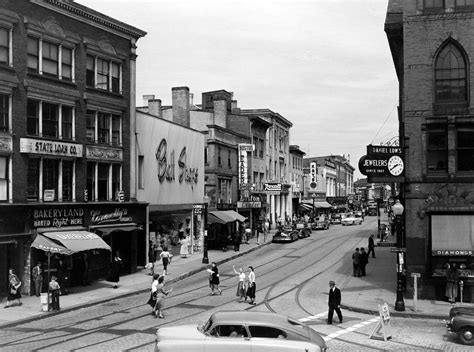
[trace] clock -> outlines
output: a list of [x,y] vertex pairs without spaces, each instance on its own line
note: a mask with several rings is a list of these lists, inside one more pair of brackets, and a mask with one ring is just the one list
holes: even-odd
[[401,175],[404,170],[404,163],[401,157],[395,155],[389,158],[387,166],[389,171],[391,175],[396,176],[397,176]]

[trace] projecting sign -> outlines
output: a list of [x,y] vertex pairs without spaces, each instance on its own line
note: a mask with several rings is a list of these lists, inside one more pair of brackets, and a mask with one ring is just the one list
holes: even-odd
[[[383,177],[385,180],[390,179],[394,182],[399,182],[405,168],[401,147],[379,146],[368,145],[367,148],[367,155],[362,156],[359,161],[359,169],[361,173],[369,177]],[[376,181],[371,178],[372,183]]]
[[264,190],[266,194],[273,195],[278,195],[281,193],[282,189],[282,184],[280,183],[264,183]]
[[243,190],[248,183],[248,159],[247,152],[251,152],[255,149],[253,144],[238,144],[238,157],[239,171],[238,169],[239,177],[239,188]]

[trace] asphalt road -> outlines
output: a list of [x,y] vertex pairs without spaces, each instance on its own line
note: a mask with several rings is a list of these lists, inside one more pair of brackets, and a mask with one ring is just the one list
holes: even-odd
[[[378,351],[382,350],[401,351],[467,351],[472,350],[460,344],[452,337],[447,335],[443,322],[438,320],[419,320],[407,318],[392,318],[390,332],[392,339],[386,342],[369,338],[376,325],[376,317],[359,313],[344,311],[344,324],[326,325],[328,281],[335,280],[341,288],[352,270],[351,257],[354,248],[366,245],[368,236],[376,225],[376,218],[367,217],[363,225],[343,227],[337,224],[324,231],[313,231],[312,236],[289,244],[271,244],[238,259],[224,264],[220,268],[221,286],[224,290],[222,296],[210,296],[207,281],[207,273],[203,272],[174,284],[172,295],[166,300],[165,320],[153,318],[149,305],[145,304],[149,294],[138,294],[106,303],[46,318],[0,331],[0,351],[27,351],[34,350],[57,351],[73,350],[84,351],[115,351],[120,350],[153,351],[155,328],[165,325],[194,324],[203,323],[214,310],[241,310],[246,309],[277,312],[302,320],[324,336],[330,349],[334,351]],[[239,303],[236,294],[237,275],[232,271],[232,265],[246,267],[251,264],[255,268],[257,285],[257,306],[244,303]]]

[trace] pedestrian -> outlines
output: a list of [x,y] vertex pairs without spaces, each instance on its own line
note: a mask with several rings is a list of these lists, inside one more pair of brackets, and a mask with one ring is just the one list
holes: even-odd
[[374,240],[374,236],[372,235],[371,234],[368,240],[368,250],[367,254],[369,257],[371,252],[372,254],[372,258],[376,258],[375,255],[374,246],[375,248]]
[[217,265],[215,262],[211,262],[211,268],[207,269],[209,274],[209,286],[211,290],[210,296],[211,295],[215,295],[215,290],[219,291],[219,295],[222,295],[222,291],[219,287],[220,281],[219,277],[219,273]]
[[367,253],[363,247],[361,247],[360,250],[360,275],[362,276],[366,276],[366,266],[368,263],[368,255]]
[[153,279],[150,298],[147,303],[153,308],[152,313],[155,317],[164,318],[163,312],[164,306],[164,301],[165,297],[171,293],[173,289],[166,290],[164,286],[164,281],[165,277],[158,274],[154,274]]
[[81,265],[81,274],[82,284],[83,286],[90,285],[89,280],[89,275],[88,277],[89,271],[89,261],[88,254],[86,253],[84,253],[82,258]]
[[119,251],[117,251],[112,261],[110,275],[108,281],[112,282],[113,284],[112,288],[116,289],[118,288],[118,284],[120,275],[121,268],[123,264]]
[[456,265],[456,263],[452,263],[451,265],[447,264],[448,268],[446,274],[447,281],[446,284],[446,291],[445,293],[448,300],[451,304],[455,303],[458,293],[459,272],[458,271]]
[[187,237],[183,235],[183,236],[180,240],[180,246],[181,244],[180,251],[181,258],[187,258],[188,254],[188,242],[189,242]]
[[238,275],[239,279],[239,280],[237,288],[236,296],[240,297],[239,302],[239,303],[243,302],[246,298],[246,289],[245,285],[246,275],[242,268],[239,268],[239,272],[238,270],[237,272],[234,265],[233,268],[234,272]]
[[43,273],[42,264],[43,263],[39,262],[33,267],[32,271],[32,275],[34,283],[35,291],[36,296],[39,297],[41,293],[42,289],[43,281]]
[[164,245],[162,252],[160,253],[160,257],[162,261],[163,267],[163,276],[169,275],[168,274],[167,266],[171,263],[172,254],[169,252],[167,247],[165,246]]
[[265,222],[264,235],[264,244],[266,241],[266,237],[269,232],[270,228],[270,223],[269,218],[266,218]]
[[241,224],[239,231],[238,229],[234,235],[233,242],[234,247],[234,251],[236,252],[240,251],[240,246],[242,239],[242,226]]
[[252,231],[251,230],[250,225],[247,225],[246,229],[245,230],[244,242],[247,244],[249,244],[249,242],[251,235]]
[[51,293],[51,306],[53,311],[59,311],[60,309],[59,301],[60,291],[61,288],[57,280],[56,276],[53,275],[50,282],[49,283],[48,290],[49,288],[49,293]]
[[16,298],[18,301],[18,306],[22,306],[21,298],[20,287],[22,283],[19,279],[17,275],[15,274],[14,269],[9,269],[9,274],[8,281],[9,279],[8,292],[6,306],[3,308],[9,308],[11,305],[11,301],[15,300]]
[[248,274],[248,285],[246,293],[246,299],[249,298],[250,300],[249,304],[254,305],[256,305],[255,301],[256,291],[256,278],[253,266],[249,266],[248,269],[249,273]]
[[340,323],[344,322],[343,321],[343,318],[342,313],[340,308],[341,300],[341,293],[340,288],[336,287],[335,282],[331,280],[330,282],[329,280],[329,288],[330,286],[329,292],[328,307],[329,305],[327,324],[332,324],[333,316],[335,310],[336,312]]
[[360,255],[359,248],[356,248],[355,251],[352,256],[353,266],[353,276],[355,277],[359,277],[360,275]]
[[58,284],[61,286],[60,295],[67,295],[69,292],[69,268],[65,262],[61,259],[59,259],[57,270],[57,272]]

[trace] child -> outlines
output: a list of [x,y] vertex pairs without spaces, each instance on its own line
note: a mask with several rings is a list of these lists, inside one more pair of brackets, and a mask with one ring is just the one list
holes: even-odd
[[59,308],[59,303],[60,287],[55,276],[52,276],[51,280],[49,284],[49,290],[51,294],[51,300],[52,310],[55,311],[59,311],[60,307]]

